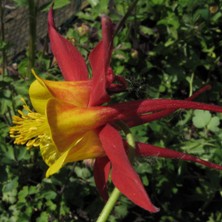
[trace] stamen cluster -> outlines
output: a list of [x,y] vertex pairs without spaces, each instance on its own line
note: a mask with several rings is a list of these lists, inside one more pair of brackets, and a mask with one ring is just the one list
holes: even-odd
[[28,148],[35,147],[39,147],[42,142],[46,140],[49,136],[49,128],[47,124],[46,117],[39,113],[34,112],[30,110],[30,109],[27,105],[23,105],[23,110],[18,110],[19,115],[21,116],[13,116],[13,122],[14,126],[9,129],[10,137],[15,138],[14,143],[19,145],[23,145],[25,144]]

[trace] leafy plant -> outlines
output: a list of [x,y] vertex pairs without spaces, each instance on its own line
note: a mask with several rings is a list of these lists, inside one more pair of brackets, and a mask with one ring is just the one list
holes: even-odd
[[[199,101],[222,104],[221,95],[221,49],[222,45],[221,36],[221,6],[219,1],[210,1],[184,0],[172,1],[154,0],[150,1],[140,0],[134,8],[122,27],[115,37],[112,64],[115,73],[124,76],[128,83],[128,91],[122,93],[115,97],[116,101],[159,97],[184,99],[203,85],[208,83],[212,84],[212,89],[200,97]],[[91,168],[82,163],[70,164],[58,174],[49,178],[43,178],[46,167],[35,150],[27,152],[25,147],[16,147],[8,136],[8,127],[11,123],[11,118],[22,105],[20,98],[26,98],[31,79],[27,79],[28,60],[26,55],[18,64],[18,68],[13,75],[9,72],[0,78],[0,140],[1,146],[0,153],[1,161],[0,188],[1,192],[0,205],[1,221],[93,221],[98,215],[104,203],[98,197],[93,180]],[[139,159],[134,165],[141,177],[143,182],[156,205],[160,206],[161,210],[158,214],[149,214],[135,206],[123,197],[111,217],[110,221],[188,221],[200,221],[217,222],[221,221],[221,173],[203,168],[196,165],[174,160],[163,160],[152,157]],[[174,116],[131,129],[138,140],[172,148],[196,155],[216,163],[220,163],[222,158],[221,149],[222,145],[221,116],[204,111],[184,112],[178,111]],[[85,57],[95,44],[101,35],[99,31],[99,16],[103,13],[108,14],[116,24],[123,18],[131,1],[105,1],[88,1],[89,6],[77,13],[73,24],[66,28],[65,36],[73,42]],[[60,75],[51,55],[36,52],[36,69],[45,77],[49,79],[59,79]],[[71,1],[61,0],[54,2],[59,9]],[[20,6],[24,6],[28,1],[15,1]],[[7,50],[4,40],[0,46]]]

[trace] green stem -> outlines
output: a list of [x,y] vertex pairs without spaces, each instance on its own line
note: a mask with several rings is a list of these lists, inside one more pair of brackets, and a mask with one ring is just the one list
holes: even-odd
[[122,121],[118,121],[117,126],[122,130],[123,130],[124,133],[126,137],[127,143],[129,147],[130,148],[135,149],[135,144],[136,146],[135,142],[134,137],[129,127]]
[[[4,19],[4,11],[3,2],[4,1],[0,0],[0,13],[1,29],[1,38],[2,44],[5,44],[5,34]],[[2,72],[3,76],[5,74],[6,66],[6,59],[7,61],[6,52],[4,47],[3,45],[2,52]]]
[[194,73],[192,73],[189,83],[189,97],[192,96],[193,92],[193,83],[194,77]]
[[35,62],[35,58],[36,44],[36,28],[37,4],[36,5],[35,0],[31,0],[27,1],[29,2],[29,45],[28,49],[29,65],[29,72],[31,75],[31,70],[34,66]]
[[135,153],[135,146],[136,146],[135,142],[134,137],[129,127],[122,121],[119,121],[115,124],[117,124],[118,128],[120,128],[124,133],[126,137],[126,139],[128,146],[130,149],[129,148],[129,153],[128,153],[130,161],[132,162],[134,161]]
[[130,14],[135,8],[138,1],[139,0],[134,0],[130,6],[129,6],[127,11],[126,14],[125,14],[117,25],[115,29],[114,36],[117,35],[117,34],[123,26],[126,20],[129,16]]
[[[107,220],[115,205],[118,199],[121,194],[121,192],[115,187],[110,196],[99,217],[96,222],[103,222],[107,221]],[[135,141],[133,136],[132,133],[129,128],[124,122],[120,121],[119,120],[116,124],[117,127],[123,131],[126,137],[126,140],[129,147],[129,158],[131,162],[133,162],[135,154]]]
[[119,190],[116,188],[115,187],[111,194],[108,201],[107,202],[102,211],[98,219],[97,218],[97,222],[103,222],[107,221],[108,218],[115,205],[115,203],[116,203],[118,199],[121,194]]

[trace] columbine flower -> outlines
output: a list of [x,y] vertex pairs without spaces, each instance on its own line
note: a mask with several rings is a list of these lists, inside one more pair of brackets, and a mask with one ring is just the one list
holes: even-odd
[[[66,81],[51,81],[42,79],[34,73],[36,79],[31,85],[29,91],[30,98],[35,111],[31,111],[25,103],[23,111],[19,111],[20,116],[13,117],[14,126],[10,127],[10,136],[14,138],[16,144],[26,144],[27,148],[35,147],[39,147],[44,160],[49,167],[46,173],[47,177],[59,171],[65,164],[70,162],[88,159],[96,159],[94,167],[94,173],[96,184],[102,196],[107,199],[106,183],[111,169],[112,181],[117,188],[131,200],[141,207],[151,212],[159,211],[151,202],[145,190],[139,177],[134,170],[128,158],[127,151],[115,125],[116,122],[120,120],[131,126],[133,126],[158,119],[167,115],[180,108],[187,109],[199,109],[208,110],[216,112],[222,112],[222,107],[189,101],[198,95],[201,91],[184,101],[164,99],[146,100],[126,102],[112,105],[101,105],[108,102],[110,97],[108,92],[117,92],[125,88],[125,84],[123,79],[115,76],[109,66],[112,49],[113,28],[110,20],[107,16],[102,18],[102,39],[90,54],[89,59],[92,70],[92,79],[89,79],[86,65],[83,58],[74,46],[61,36],[55,29],[52,14],[52,10],[50,10],[48,18],[49,28],[49,35],[51,43],[51,48]],[[167,149],[145,144],[137,143],[136,155],[157,156],[171,158],[180,158],[185,160],[197,162],[216,169],[222,169],[220,166],[204,161],[192,156]],[[114,81],[120,82],[117,85]]]

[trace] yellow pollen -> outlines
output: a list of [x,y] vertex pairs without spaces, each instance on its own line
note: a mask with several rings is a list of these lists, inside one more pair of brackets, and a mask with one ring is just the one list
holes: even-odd
[[40,146],[40,145],[46,136],[48,138],[50,134],[49,127],[45,116],[35,112],[32,112],[29,107],[25,104],[23,107],[25,109],[21,110],[17,110],[20,115],[21,116],[14,116],[13,118],[13,122],[14,126],[10,127],[9,134],[10,132],[10,137],[15,138],[14,143],[23,145],[26,144],[27,148],[36,147]]

